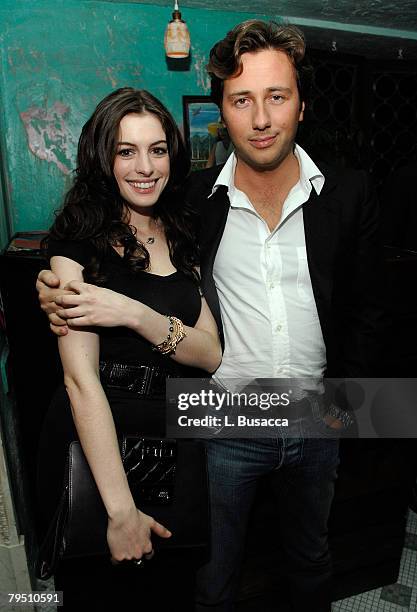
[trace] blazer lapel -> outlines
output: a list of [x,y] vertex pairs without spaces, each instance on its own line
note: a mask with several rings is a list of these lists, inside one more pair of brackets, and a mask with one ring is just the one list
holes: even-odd
[[319,196],[313,186],[309,200],[303,206],[304,227],[308,262],[312,285],[319,316],[322,324],[327,323],[327,316],[331,301],[333,286],[333,274],[337,244],[339,235],[339,219],[337,202],[331,197],[336,184],[331,175],[325,172],[325,184]]
[[213,276],[213,269],[215,257],[224,231],[229,210],[229,201],[226,187],[220,186],[212,196],[208,198],[201,210],[201,239],[200,243],[201,255],[201,265],[202,287],[204,295],[215,319],[223,342],[223,337],[220,308],[219,302]]

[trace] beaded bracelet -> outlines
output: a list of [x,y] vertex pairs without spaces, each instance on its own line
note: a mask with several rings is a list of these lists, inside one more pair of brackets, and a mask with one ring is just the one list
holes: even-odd
[[166,339],[158,345],[154,345],[151,349],[159,352],[163,355],[175,354],[176,348],[179,342],[181,342],[186,336],[183,324],[181,320],[173,316],[167,316],[169,323],[169,331]]

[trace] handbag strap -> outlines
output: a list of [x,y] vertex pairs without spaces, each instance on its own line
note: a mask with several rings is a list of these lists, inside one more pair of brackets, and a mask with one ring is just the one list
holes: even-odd
[[[47,533],[39,551],[37,566],[37,575],[40,579],[45,580],[49,579],[54,574],[60,560],[61,556],[64,533],[68,512],[69,486],[66,480],[59,504],[49,527]],[[68,467],[65,472],[68,473]]]

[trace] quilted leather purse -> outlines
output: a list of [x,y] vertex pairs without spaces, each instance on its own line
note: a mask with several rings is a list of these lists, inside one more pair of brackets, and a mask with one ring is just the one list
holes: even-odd
[[[186,548],[197,560],[206,557],[209,540],[209,516],[208,483],[205,450],[201,442],[196,440],[179,440],[145,438],[125,435],[121,441],[121,456],[132,494],[138,508],[155,518],[173,533],[167,540],[152,534],[154,549],[160,551]],[[63,493],[55,516],[40,550],[37,571],[39,578],[46,579],[53,575],[61,559],[110,554],[107,543],[107,514],[88,464],[79,442],[73,441],[69,449]]]

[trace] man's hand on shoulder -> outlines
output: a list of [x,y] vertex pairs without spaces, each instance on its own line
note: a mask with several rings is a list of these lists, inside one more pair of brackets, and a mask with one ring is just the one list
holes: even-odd
[[68,329],[66,321],[57,315],[56,311],[62,307],[55,303],[56,297],[66,294],[73,294],[74,292],[59,288],[60,281],[56,275],[50,270],[41,270],[37,278],[36,287],[41,308],[48,316],[51,330],[57,335],[62,336],[68,334]]

